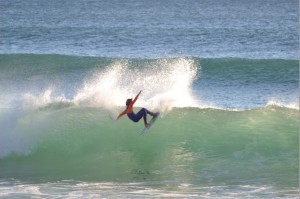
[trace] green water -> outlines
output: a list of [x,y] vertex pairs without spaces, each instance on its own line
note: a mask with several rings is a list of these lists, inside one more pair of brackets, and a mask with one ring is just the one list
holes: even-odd
[[88,108],[77,108],[72,106],[64,108],[46,108],[31,112],[25,112],[19,117],[18,124],[13,132],[16,140],[27,137],[32,139],[19,141],[19,146],[12,148],[10,152],[1,158],[1,178],[13,178],[31,181],[51,181],[65,179],[83,180],[93,182],[103,181],[126,182],[181,181],[201,185],[246,185],[250,184],[259,185],[271,185],[283,190],[286,186],[295,190],[298,185],[299,140],[298,129],[298,111],[291,109],[270,106],[266,108],[246,111],[231,111],[211,109],[185,108],[177,108],[163,114],[162,118],[158,120],[150,132],[143,136],[137,135],[143,127],[141,123],[132,123],[127,118],[123,118],[116,124],[110,118],[110,113],[102,109]]

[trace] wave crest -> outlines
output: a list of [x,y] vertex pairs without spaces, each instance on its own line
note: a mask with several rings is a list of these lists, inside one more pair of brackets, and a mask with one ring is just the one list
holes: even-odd
[[129,64],[129,61],[125,60],[114,62],[104,70],[96,71],[93,76],[86,81],[82,89],[80,89],[74,98],[74,102],[77,104],[83,104],[93,106],[99,106],[109,108],[116,106],[124,106],[127,98],[135,97],[139,90],[144,91],[135,105],[140,106],[145,106],[154,109],[158,109],[162,111],[169,110],[173,107],[199,107],[198,103],[192,93],[192,84],[199,72],[199,69],[194,62],[194,60],[187,58],[178,58],[171,60],[162,60],[150,61],[145,65],[141,67],[135,67]]
[[269,100],[266,106],[268,107],[269,106],[276,106],[286,108],[292,109],[299,110],[299,101],[293,102],[284,102],[280,100],[275,99],[271,99],[270,102]]

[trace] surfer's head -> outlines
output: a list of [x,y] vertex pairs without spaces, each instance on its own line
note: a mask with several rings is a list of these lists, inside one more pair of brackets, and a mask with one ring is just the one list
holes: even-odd
[[126,102],[126,106],[129,106],[132,100],[133,99],[127,99]]

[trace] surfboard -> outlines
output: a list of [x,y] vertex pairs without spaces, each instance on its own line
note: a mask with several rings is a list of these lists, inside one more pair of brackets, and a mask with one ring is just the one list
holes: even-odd
[[152,118],[149,123],[149,126],[144,128],[141,132],[140,135],[143,135],[147,133],[153,126],[156,121],[160,116],[160,113],[158,112],[157,116],[153,117]]

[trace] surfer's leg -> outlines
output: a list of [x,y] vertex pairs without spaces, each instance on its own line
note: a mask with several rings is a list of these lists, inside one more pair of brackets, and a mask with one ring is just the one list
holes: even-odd
[[154,117],[158,114],[156,113],[151,112],[145,108],[143,108],[136,114],[135,121],[136,122],[138,122],[143,116],[144,123],[146,127],[148,125],[147,118],[147,114],[149,114],[153,117]]
[[143,116],[144,124],[147,125],[147,114],[153,115],[152,114],[154,113],[149,112],[147,109],[143,108],[136,114],[136,119],[139,121]]
[[133,122],[137,122],[141,119],[138,119],[137,115],[132,112],[133,113],[127,114],[130,120],[131,119]]
[[155,113],[152,112],[144,108],[142,109],[145,109],[146,114],[150,114],[151,116],[155,116]]

